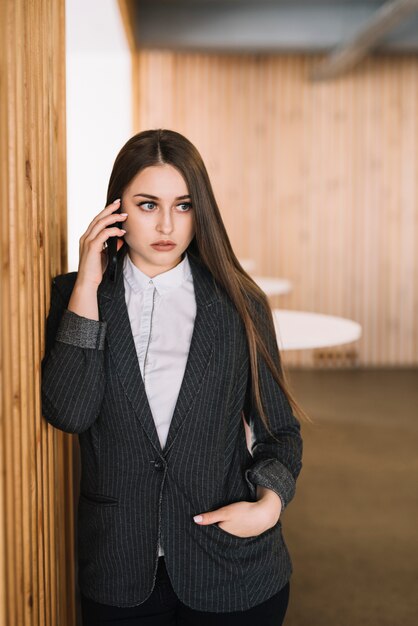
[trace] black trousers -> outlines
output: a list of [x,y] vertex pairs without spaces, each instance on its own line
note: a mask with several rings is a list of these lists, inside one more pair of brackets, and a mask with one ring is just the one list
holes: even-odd
[[221,613],[196,611],[182,603],[175,594],[165,566],[164,557],[160,555],[155,586],[149,598],[142,604],[132,607],[119,607],[98,603],[86,597],[81,594],[81,605],[83,626],[252,626],[256,624],[264,626],[281,626],[288,606],[290,586],[290,581],[276,594],[264,602],[244,611]]

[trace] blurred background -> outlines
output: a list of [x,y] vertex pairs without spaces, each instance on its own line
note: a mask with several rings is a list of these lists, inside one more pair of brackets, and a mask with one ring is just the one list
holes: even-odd
[[1,348],[2,417],[0,423],[0,513],[5,522],[0,536],[0,625],[80,624],[74,527],[79,462],[77,438],[54,430],[40,415],[39,372],[52,275],[77,270],[79,238],[95,215],[105,206],[108,180],[117,152],[134,133],[150,128],[170,128],[188,136],[203,157],[235,254],[270,297],[285,368],[295,395],[314,421],[302,424],[304,458],[295,499],[283,515],[283,531],[294,565],[286,624],[290,626],[414,625],[418,623],[417,582],[418,374],[418,2],[414,0],[371,1],[259,0],[45,0],[41,3],[5,0],[1,5],[1,195],[2,199]]

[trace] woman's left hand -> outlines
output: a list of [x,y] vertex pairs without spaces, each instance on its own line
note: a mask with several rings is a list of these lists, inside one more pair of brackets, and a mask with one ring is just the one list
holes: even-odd
[[240,501],[227,505],[215,510],[199,514],[202,518],[201,521],[194,521],[200,525],[204,525],[218,523],[219,527],[229,533],[243,538],[258,535],[275,525],[279,519],[282,507],[280,498],[274,491],[257,485],[257,494],[261,494],[257,502]]

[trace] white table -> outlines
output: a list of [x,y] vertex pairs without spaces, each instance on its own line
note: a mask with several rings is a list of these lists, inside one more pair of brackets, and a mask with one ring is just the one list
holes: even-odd
[[[360,324],[349,319],[336,316],[321,314],[313,312],[286,310],[281,309],[272,309],[278,344],[280,350],[308,349],[338,345],[353,342],[361,337],[362,331]],[[251,453],[252,439],[252,431],[242,415],[246,436],[247,448]]]
[[238,258],[239,262],[244,270],[248,273],[249,273],[255,269],[256,264],[254,259],[250,258]]
[[268,296],[282,295],[288,293],[292,290],[292,284],[290,280],[272,277],[256,276],[252,276],[253,279],[264,292]]
[[309,349],[339,345],[349,343],[358,340],[362,334],[361,325],[354,321],[346,318],[312,312],[277,309],[273,309],[273,313],[279,349],[284,350]]

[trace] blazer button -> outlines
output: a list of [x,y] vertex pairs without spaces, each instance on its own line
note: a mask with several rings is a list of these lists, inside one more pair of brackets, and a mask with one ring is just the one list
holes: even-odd
[[162,471],[164,469],[164,465],[162,461],[161,460],[157,460],[154,462],[154,466],[156,470]]

